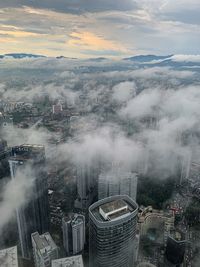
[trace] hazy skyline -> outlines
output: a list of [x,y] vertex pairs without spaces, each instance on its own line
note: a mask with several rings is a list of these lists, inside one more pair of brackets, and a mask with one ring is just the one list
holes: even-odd
[[92,0],[60,0],[56,1],[50,0],[8,0],[6,1],[0,0],[0,54],[18,52],[40,54],[51,56],[57,56],[61,55],[65,56],[82,58],[87,57],[124,57],[139,54],[200,54],[199,48],[200,38],[200,18],[198,13],[200,9],[200,4],[199,0],[182,0],[178,1],[168,0],[100,0],[96,1]]

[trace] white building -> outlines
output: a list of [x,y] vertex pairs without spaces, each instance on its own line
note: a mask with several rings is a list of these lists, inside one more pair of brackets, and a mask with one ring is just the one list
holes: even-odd
[[82,250],[83,252],[85,241],[85,218],[83,215],[79,214],[71,214],[71,215],[62,219],[63,240],[63,245],[68,256],[69,255],[74,255],[80,253]]
[[61,103],[57,103],[59,104],[53,105],[52,110],[53,114],[60,114],[63,110],[62,104]]
[[136,200],[137,192],[137,184],[138,178],[136,173],[128,172],[122,170],[118,168],[116,168],[107,173],[103,173],[99,176],[98,185],[98,198],[99,200],[110,196],[119,195],[127,195],[133,199],[134,201]]
[[18,267],[18,261],[17,250],[17,246],[13,246],[15,247],[7,248],[9,249],[0,250],[0,266],[3,267]]
[[52,263],[52,267],[84,267],[82,257],[81,255],[76,255],[78,256],[74,256],[60,259],[56,260],[53,260]]
[[46,233],[41,235],[40,236],[38,232],[36,232],[31,235],[31,237],[33,250],[33,254],[35,265],[35,267],[51,267],[51,261],[58,258],[58,248],[54,241],[49,233]]

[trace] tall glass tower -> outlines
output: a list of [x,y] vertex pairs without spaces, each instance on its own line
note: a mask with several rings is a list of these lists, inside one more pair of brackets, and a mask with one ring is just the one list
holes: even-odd
[[34,145],[21,145],[21,146],[12,147],[11,156],[9,160],[11,178],[14,179],[20,183],[20,180],[23,175],[27,181],[27,183],[30,183],[30,194],[26,196],[26,200],[22,206],[18,207],[16,211],[20,245],[22,257],[26,258],[30,258],[32,256],[31,239],[31,234],[37,231],[41,234],[48,231],[49,225],[48,192],[47,175],[45,169],[45,151],[44,146]]
[[118,195],[102,199],[90,206],[89,211],[89,267],[134,267],[135,250],[134,252],[135,245],[136,225],[137,221],[138,205],[129,197],[125,195],[123,196]]

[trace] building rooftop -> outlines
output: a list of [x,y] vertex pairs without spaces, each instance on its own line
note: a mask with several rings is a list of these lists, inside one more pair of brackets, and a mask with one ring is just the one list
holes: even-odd
[[42,255],[51,250],[53,250],[57,248],[57,247],[51,236],[48,232],[41,235],[40,236],[38,232],[36,232],[31,235],[32,239],[34,242],[37,250],[41,252],[39,253]]
[[17,146],[13,147],[15,150],[28,152],[29,151],[36,150],[34,151],[44,150],[44,146],[43,145],[31,144],[24,144]]
[[128,204],[122,199],[118,199],[113,201],[112,201],[99,206],[99,212],[104,219],[107,220],[113,220],[126,214],[129,214],[130,212],[128,208]]
[[71,223],[73,224],[71,225],[78,225],[79,223],[83,223],[84,219],[84,216],[83,215],[75,214],[73,218]]
[[171,230],[170,233],[170,237],[177,241],[178,242],[185,241],[185,235],[182,231],[175,229],[176,230]]
[[166,210],[168,211],[162,210],[157,210],[152,208],[152,206],[147,206],[149,207],[142,207],[142,208],[138,214],[139,219],[138,220],[139,223],[143,223],[149,216],[154,217],[158,217],[168,219],[174,218],[174,214],[172,210]]
[[17,246],[9,248],[8,249],[0,250],[0,266],[3,267],[18,267],[18,263],[17,250]]
[[60,259],[54,260],[52,262],[52,267],[84,267],[82,257],[81,255],[77,255],[79,256],[74,256]]
[[127,206],[127,203],[122,199],[118,199],[101,205],[98,207],[100,208],[106,213],[114,212],[119,209],[124,208],[128,207]]
[[146,262],[142,262],[138,264],[137,267],[156,267],[156,266],[150,263]]
[[194,167],[200,167],[200,163],[198,162],[193,162],[190,164]]
[[16,161],[20,161],[32,159],[37,161],[37,160],[41,161],[40,160],[44,159],[45,155],[45,147],[42,145],[23,144],[23,145],[12,147],[11,151],[11,155],[10,160]]
[[132,200],[127,196],[112,196],[114,197],[109,197],[101,200],[97,202],[90,207],[90,211],[94,217],[94,218],[100,222],[112,221],[120,219],[123,217],[128,215],[137,210],[137,205],[134,201],[132,204]]
[[85,220],[85,219],[84,215],[75,213],[72,213],[67,216],[63,218],[63,221],[67,223],[71,223],[72,226],[77,225],[84,222]]

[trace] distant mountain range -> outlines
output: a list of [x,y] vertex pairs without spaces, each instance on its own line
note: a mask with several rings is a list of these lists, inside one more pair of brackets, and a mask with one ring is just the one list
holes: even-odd
[[[177,58],[173,55],[169,55],[163,56],[154,55],[148,54],[150,55],[140,55],[134,56],[127,58],[122,59],[123,61],[134,65],[147,66],[156,66],[160,67],[164,66],[178,68],[185,68],[183,67],[190,68],[199,68],[200,66],[200,60],[195,60],[195,56],[192,57],[192,56],[187,59],[189,60],[181,60],[176,61],[175,58]],[[0,59],[12,58],[15,59],[23,59],[28,58],[32,59],[41,58],[48,58],[47,56],[41,55],[25,53],[7,53],[9,54],[0,55]],[[107,58],[102,57],[99,57],[95,58],[89,58],[86,60],[93,62],[103,62],[107,60]],[[78,60],[78,58],[72,58],[66,57],[61,55],[61,56],[54,57],[59,60],[64,59],[74,60]]]
[[57,56],[56,59],[67,59],[74,60],[79,58],[72,58],[74,57],[70,58],[72,57],[61,56]]
[[174,55],[159,56],[155,55],[139,55],[131,57],[127,58],[124,58],[123,60],[134,64],[137,65],[149,67],[153,66],[156,67],[164,67],[181,68],[183,69],[192,68],[195,70],[196,67],[198,69],[200,66],[200,61],[193,61],[193,59],[192,58],[188,58],[188,60],[176,60]]
[[126,60],[142,63],[154,61],[163,60],[170,59],[173,55],[162,56],[152,55],[140,55],[131,57],[127,58],[124,58],[124,60]]
[[26,58],[38,58],[43,57],[43,58],[46,56],[33,54],[21,53],[10,53],[8,54],[0,55],[0,59],[7,58],[21,59]]
[[[130,58],[125,58],[122,60],[126,60],[135,62],[140,63],[144,63],[153,61],[164,60],[171,59],[169,58],[173,55],[164,56],[148,55],[137,55],[139,56],[128,57]],[[22,53],[7,53],[9,54],[0,55],[0,59],[7,58],[19,59],[28,58],[38,58],[42,57],[44,58],[47,56],[34,54]],[[106,58],[102,57],[98,57],[100,58],[91,58],[87,59],[90,61],[99,62],[106,60]],[[77,59],[75,58],[71,58],[63,56],[58,56],[55,58],[60,59]]]
[[99,57],[97,58],[89,58],[89,61],[98,62],[100,62],[106,60],[108,59],[103,57]]

